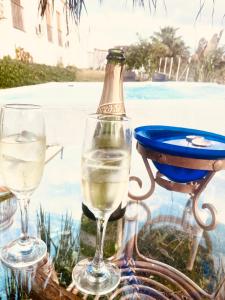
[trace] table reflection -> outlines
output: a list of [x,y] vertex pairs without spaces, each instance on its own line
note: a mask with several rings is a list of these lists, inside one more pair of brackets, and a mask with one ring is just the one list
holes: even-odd
[[[151,299],[217,299],[224,299],[223,283],[225,276],[225,235],[224,214],[225,210],[224,189],[225,171],[215,176],[211,185],[207,188],[201,201],[213,202],[218,211],[216,228],[211,231],[206,231],[200,228],[193,217],[188,197],[182,194],[174,192],[169,192],[157,185],[154,194],[146,200],[140,201],[130,200],[124,218],[108,224],[105,245],[105,257],[117,263],[122,272],[122,278],[119,287],[109,295],[98,298],[83,295],[75,289],[71,276],[72,270],[78,259],[92,257],[95,249],[96,226],[94,221],[83,215],[81,207],[82,201],[80,187],[80,146],[65,147],[62,160],[59,153],[46,165],[43,179],[39,188],[34,195],[30,221],[31,221],[30,232],[35,235],[40,236],[46,243],[48,250],[48,256],[33,269],[24,269],[19,272],[10,270],[2,266],[0,272],[0,299],[8,299],[15,295],[15,299]],[[18,210],[11,226],[1,231],[0,240],[1,246],[19,234],[20,227]],[[143,183],[148,191],[148,181],[145,170],[140,170],[140,174],[147,180]],[[136,159],[134,163],[139,164],[141,160]]]

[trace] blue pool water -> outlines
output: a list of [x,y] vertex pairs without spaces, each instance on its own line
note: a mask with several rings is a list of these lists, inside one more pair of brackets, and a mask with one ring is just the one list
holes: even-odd
[[[82,105],[89,105],[98,103],[101,96],[103,86],[103,82],[71,82],[59,83],[53,82],[45,84],[33,86],[29,86],[3,90],[0,90],[0,104],[14,102],[32,102],[44,105],[52,105],[77,106],[79,102]],[[124,96],[126,101],[133,100],[193,100],[197,99],[204,100],[225,100],[225,85],[221,85],[212,83],[173,82],[124,82]]]
[[[224,119],[225,103],[225,85],[209,83],[173,82],[124,82],[124,92],[125,104],[128,114],[134,121],[135,126],[154,124],[169,125],[207,130],[225,135]],[[87,114],[95,112],[101,98],[103,82],[65,82],[61,83],[53,82],[44,84],[7,89],[0,89],[0,106],[6,103],[32,103],[42,105],[46,110],[47,127],[49,128],[48,136],[58,140],[62,140],[69,143],[71,139],[70,135],[79,134],[84,125],[84,121]],[[169,107],[161,107],[163,100],[166,105],[171,104]],[[208,122],[213,118],[213,122]]]
[[125,95],[126,99],[135,100],[139,99],[140,100],[174,99],[174,100],[178,99],[182,100],[187,99],[201,99],[205,100],[214,99],[218,99],[225,100],[225,85],[214,84],[210,83],[200,83],[178,82],[170,82],[156,83],[150,82],[148,83],[132,85],[125,85]]

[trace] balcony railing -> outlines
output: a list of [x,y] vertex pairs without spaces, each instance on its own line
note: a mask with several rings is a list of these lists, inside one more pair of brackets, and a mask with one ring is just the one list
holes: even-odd
[[19,1],[11,0],[12,17],[13,27],[18,29],[20,30],[24,30],[23,17],[23,7],[17,2]]

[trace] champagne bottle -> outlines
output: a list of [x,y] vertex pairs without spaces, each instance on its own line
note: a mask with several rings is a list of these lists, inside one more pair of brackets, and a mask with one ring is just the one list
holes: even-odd
[[107,60],[103,90],[101,98],[97,112],[99,114],[106,115],[111,114],[109,115],[121,116],[121,117],[126,115],[125,110],[123,94],[123,75],[125,59],[123,50],[119,49],[109,49],[109,52],[106,58]]
[[[105,72],[104,84],[102,94],[99,105],[97,111],[98,116],[99,114],[99,120],[114,120],[116,121],[121,120],[126,117],[124,102],[123,91],[123,74],[124,68],[125,58],[123,50],[119,49],[109,49],[107,57],[106,56],[107,62]],[[118,122],[112,123],[111,126],[102,126],[100,122],[95,131],[95,135],[93,140],[95,144],[94,147],[97,148],[105,148],[122,147],[126,144],[122,142],[126,138],[122,133],[115,138],[115,135],[112,134],[115,129],[119,129],[114,127],[118,126]],[[110,215],[109,221],[117,220],[123,216],[125,212],[126,206],[126,200]],[[95,219],[94,215],[88,208],[85,204],[82,204],[82,208],[85,215],[91,219]]]

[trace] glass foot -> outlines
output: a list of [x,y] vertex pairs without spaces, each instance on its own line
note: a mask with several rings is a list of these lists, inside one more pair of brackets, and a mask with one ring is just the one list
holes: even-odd
[[108,262],[105,262],[103,267],[101,273],[95,274],[92,271],[92,260],[86,259],[77,263],[72,273],[72,277],[77,289],[86,294],[95,295],[103,295],[108,293],[112,291],[119,285],[121,276],[119,268],[113,264]]
[[40,239],[38,239],[34,237],[29,237],[29,241],[25,243],[22,242],[20,238],[10,243],[2,248],[0,252],[0,258],[2,262],[2,263],[11,268],[14,268],[19,269],[24,268],[35,265],[39,262],[46,256],[47,250],[46,244]]

